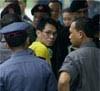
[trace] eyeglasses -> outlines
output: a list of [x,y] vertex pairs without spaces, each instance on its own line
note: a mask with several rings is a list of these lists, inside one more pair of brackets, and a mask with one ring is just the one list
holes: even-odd
[[57,32],[45,31],[42,32],[49,36],[51,35],[56,36],[57,34]]

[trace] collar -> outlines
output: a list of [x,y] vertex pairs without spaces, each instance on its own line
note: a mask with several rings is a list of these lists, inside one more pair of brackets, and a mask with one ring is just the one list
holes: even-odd
[[84,43],[81,47],[81,48],[84,47],[96,47],[96,44],[93,42],[86,42],[88,43]]
[[34,51],[28,48],[27,50],[23,50],[19,51],[13,53],[11,57],[14,58],[12,57],[16,57],[26,55],[35,55]]

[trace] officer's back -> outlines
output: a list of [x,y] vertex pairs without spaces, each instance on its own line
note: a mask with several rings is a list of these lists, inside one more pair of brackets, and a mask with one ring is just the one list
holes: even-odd
[[29,24],[28,24],[24,22],[15,22],[17,23],[13,23],[9,25],[8,25],[0,30],[0,33],[4,34],[5,40],[6,40],[6,44],[7,48],[9,48],[13,53],[10,59],[5,62],[4,63],[0,65],[0,91],[56,91],[57,89],[57,83],[55,79],[54,75],[51,69],[46,61],[42,59],[36,57],[34,53],[31,49],[28,49],[28,47],[29,39],[28,39],[26,30],[29,28]]

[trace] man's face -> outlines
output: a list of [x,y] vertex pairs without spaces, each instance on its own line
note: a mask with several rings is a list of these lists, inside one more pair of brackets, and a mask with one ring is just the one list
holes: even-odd
[[63,23],[65,27],[69,27],[74,19],[73,14],[68,12],[64,12],[63,15]]
[[49,7],[51,11],[51,17],[57,21],[59,20],[59,16],[60,17],[62,12],[60,4],[56,2],[52,3],[53,2],[49,3]]
[[42,43],[47,46],[52,46],[54,43],[57,36],[57,31],[56,27],[50,24],[46,24],[44,29],[42,30],[44,31],[41,31],[37,30],[38,34],[37,32],[37,36],[41,43]]
[[88,17],[88,8],[84,8],[80,9],[76,12],[77,14],[77,18],[84,17]]
[[80,31],[77,31],[75,27],[75,23],[74,21],[71,25],[70,30],[70,34],[69,39],[70,37],[70,42],[72,43],[73,47],[80,47],[80,41],[81,43],[80,36]]
[[36,28],[38,24],[38,23],[42,17],[43,18],[48,17],[48,14],[47,13],[39,12],[35,12],[34,15],[33,19],[34,27]]

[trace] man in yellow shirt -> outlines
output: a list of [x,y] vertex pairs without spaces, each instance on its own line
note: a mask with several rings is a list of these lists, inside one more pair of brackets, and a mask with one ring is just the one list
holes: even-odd
[[36,41],[32,43],[33,44],[28,47],[32,49],[33,49],[36,54],[36,56],[38,56],[46,59],[51,66],[50,55],[51,55],[49,51],[48,47],[51,47],[54,43],[56,39],[57,35],[58,26],[56,21],[50,18],[43,18],[43,20],[42,18],[38,24],[36,31],[36,35],[37,35]]

